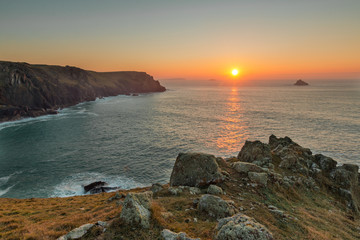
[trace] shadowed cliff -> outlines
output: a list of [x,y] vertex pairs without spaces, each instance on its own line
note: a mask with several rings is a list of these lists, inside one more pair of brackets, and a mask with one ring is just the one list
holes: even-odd
[[166,90],[159,82],[154,80],[153,77],[144,72],[127,71],[123,72],[97,72],[84,70],[76,67],[65,66],[33,65],[25,63],[5,62],[0,60],[0,122],[19,119],[23,117],[33,117],[48,114],[56,114],[56,109],[70,106],[81,102],[94,100],[99,97],[115,96],[121,94],[156,92],[162,92]]

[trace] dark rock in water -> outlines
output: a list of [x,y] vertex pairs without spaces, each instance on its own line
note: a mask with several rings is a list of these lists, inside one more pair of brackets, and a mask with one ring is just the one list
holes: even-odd
[[107,183],[102,181],[97,181],[95,182],[94,182],[85,186],[84,185],[84,189],[85,193],[86,193],[94,189],[104,187],[106,184],[107,186]]
[[299,86],[305,86],[310,85],[304,81],[300,79],[299,80],[298,79],[294,85]]
[[139,94],[135,93],[133,93],[132,96],[139,96]]
[[108,192],[120,189],[117,187],[97,187],[92,189],[88,192],[91,194],[95,194],[99,193]]

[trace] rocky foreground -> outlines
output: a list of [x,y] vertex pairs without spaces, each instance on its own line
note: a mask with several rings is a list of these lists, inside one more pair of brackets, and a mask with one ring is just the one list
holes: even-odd
[[74,105],[86,101],[92,101],[98,98],[123,94],[130,94],[137,95],[138,93],[157,92],[165,91],[165,88],[151,76],[144,72],[136,72],[132,71],[124,72],[97,72],[84,70],[76,67],[65,66],[33,65],[25,63],[9,62],[0,61],[0,122],[15,120],[25,117],[34,117],[47,114],[56,114],[58,109]]
[[[225,159],[202,153],[180,153],[177,158],[170,179],[170,183],[165,185],[155,184],[146,188],[76,197],[38,200],[8,200],[7,205],[0,201],[2,208],[0,224],[0,238],[7,239],[154,239],[176,240],[207,239],[226,240],[241,239],[245,240],[298,239],[360,239],[359,211],[360,207],[360,192],[358,166],[351,164],[338,165],[335,160],[320,154],[313,155],[309,149],[300,146],[287,137],[279,138],[271,135],[267,144],[259,141],[247,141],[236,158]],[[17,205],[22,204],[27,201],[33,212],[24,207],[26,214],[19,210],[15,211]],[[24,221],[22,228],[20,221],[21,217]]]

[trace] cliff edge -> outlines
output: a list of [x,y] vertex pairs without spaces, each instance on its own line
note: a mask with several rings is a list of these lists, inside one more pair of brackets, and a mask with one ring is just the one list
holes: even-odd
[[99,97],[115,96],[121,94],[135,93],[162,92],[166,90],[162,85],[151,76],[144,72],[127,71],[117,72],[97,72],[84,70],[76,67],[67,66],[33,65],[26,63],[10,62],[0,61],[0,122],[15,120],[25,117],[34,117],[47,114],[57,114],[56,109],[71,106],[86,101],[91,101]]

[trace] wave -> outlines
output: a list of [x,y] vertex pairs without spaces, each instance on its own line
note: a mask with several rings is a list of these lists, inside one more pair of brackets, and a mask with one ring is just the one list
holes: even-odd
[[[0,186],[2,186],[6,184],[9,180],[9,179],[15,175],[23,173],[21,171],[17,171],[7,176],[1,177],[0,178]],[[1,197],[1,193],[0,195]]]
[[64,117],[68,115],[68,113],[63,112],[60,110],[58,114],[53,114],[55,115],[49,114],[51,115],[45,115],[37,117],[28,117],[13,121],[0,123],[0,131],[6,128],[13,127],[20,127],[25,125],[34,123],[47,121],[58,118],[59,119]]
[[124,176],[110,175],[105,175],[100,173],[88,172],[83,172],[85,173],[80,173],[66,177],[61,183],[55,186],[53,191],[50,195],[50,197],[66,197],[80,195],[85,195],[83,187],[84,186],[96,181],[103,181],[107,183],[109,187],[118,187],[121,189],[129,189],[139,187],[143,187],[144,185],[131,179]]
[[5,194],[12,189],[15,185],[13,185],[3,190],[0,190],[0,196],[4,195]]

